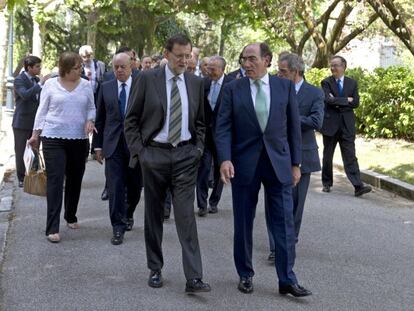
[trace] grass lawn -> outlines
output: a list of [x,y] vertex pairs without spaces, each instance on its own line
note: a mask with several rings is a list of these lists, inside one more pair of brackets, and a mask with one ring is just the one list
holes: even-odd
[[[384,139],[369,139],[358,136],[355,142],[356,146],[356,154],[358,159],[359,165],[361,169],[367,169],[390,176],[414,185],[414,143],[410,143],[402,140]],[[334,157],[334,162],[342,163],[339,145],[337,145]],[[322,136],[317,133],[317,137],[321,159],[322,161],[322,153],[323,149]]]

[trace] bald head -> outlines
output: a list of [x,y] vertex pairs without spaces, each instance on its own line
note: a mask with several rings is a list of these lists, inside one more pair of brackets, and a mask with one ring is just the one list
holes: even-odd
[[114,73],[118,81],[124,82],[128,80],[128,79],[131,75],[132,70],[131,65],[131,56],[126,53],[118,53],[120,54],[115,54],[112,61]]

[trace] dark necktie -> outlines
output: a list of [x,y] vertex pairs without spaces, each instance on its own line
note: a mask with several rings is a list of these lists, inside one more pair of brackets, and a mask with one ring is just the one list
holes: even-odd
[[343,95],[343,90],[342,83],[340,79],[337,80],[338,93],[341,98]]
[[119,96],[119,101],[118,99],[120,111],[122,117],[123,119],[125,115],[126,101],[126,92],[125,88],[126,84],[124,83],[121,84],[122,88],[122,89]]
[[170,114],[169,125],[168,142],[175,146],[180,142],[181,138],[181,132],[182,114],[181,99],[179,91],[177,84],[177,79],[176,75],[172,80],[172,85],[170,99]]
[[36,85],[37,83],[37,81],[35,77],[33,77],[31,78],[33,85]]

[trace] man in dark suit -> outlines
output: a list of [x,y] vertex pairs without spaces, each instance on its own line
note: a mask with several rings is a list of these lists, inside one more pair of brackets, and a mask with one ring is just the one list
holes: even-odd
[[168,188],[171,190],[177,231],[182,250],[184,273],[187,280],[185,292],[203,292],[210,291],[210,286],[202,281],[202,265],[194,212],[194,193],[198,164],[203,152],[205,132],[203,102],[204,88],[202,79],[185,72],[187,62],[191,57],[191,42],[185,35],[176,35],[167,40],[164,55],[168,61],[167,65],[155,70],[144,71],[134,80],[125,123],[125,135],[131,154],[130,166],[135,167],[140,160],[144,182],[145,204],[145,237],[148,268],[151,270],[148,285],[152,287],[161,287],[163,283],[161,271],[163,267],[162,241],[164,206]]
[[[310,181],[311,173],[321,170],[318,148],[315,136],[315,130],[319,130],[322,126],[324,109],[324,94],[320,89],[306,82],[304,78],[305,65],[301,57],[293,53],[286,53],[279,55],[278,64],[279,69],[278,76],[291,80],[295,85],[296,97],[299,109],[302,141],[301,146],[301,156],[302,160],[301,167],[301,178],[297,185],[292,189],[294,222],[296,241],[297,243],[302,220],[304,206]],[[271,253],[268,258],[271,262],[275,260],[274,241],[269,228],[269,219],[268,210],[266,207],[266,221],[267,221]]]
[[339,143],[345,172],[355,189],[354,196],[360,196],[371,191],[371,187],[363,184],[360,177],[360,172],[358,162],[355,153],[355,137],[356,133],[355,124],[355,116],[353,110],[359,106],[359,98],[357,81],[345,76],[346,64],[346,60],[340,56],[334,56],[331,60],[330,65],[332,76],[324,79],[321,83],[325,96],[325,111],[323,125],[321,131],[323,135],[323,140],[324,148],[323,153],[322,176],[323,192],[330,192],[333,184],[333,174],[332,161],[336,145]]
[[96,159],[100,164],[105,157],[105,174],[108,188],[110,217],[113,230],[113,236],[110,242],[114,245],[122,244],[125,231],[131,231],[134,222],[133,215],[140,198],[142,185],[142,178],[139,164],[133,168],[129,168],[129,151],[125,140],[124,131],[124,118],[127,106],[128,99],[132,84],[131,71],[131,63],[130,56],[125,53],[118,53],[113,58],[113,67],[116,78],[110,81],[104,82],[100,87],[97,102],[97,107],[96,126],[97,132],[94,136],[94,142]]
[[241,60],[242,56],[242,51],[239,56],[239,60],[238,60],[240,67],[240,68],[236,70],[229,73],[228,74],[227,76],[233,80],[234,79],[238,79],[242,78],[246,76],[246,73]]
[[26,146],[26,142],[31,136],[35,117],[39,103],[39,98],[43,83],[51,76],[47,75],[39,79],[37,76],[41,73],[41,59],[35,56],[27,56],[24,60],[24,71],[15,78],[14,83],[15,102],[16,104],[15,111],[13,117],[12,124],[14,136],[14,143],[16,166],[16,171],[18,179],[19,187],[23,187],[23,182],[25,174],[25,168],[23,158],[24,151]]
[[220,172],[223,183],[228,184],[231,179],[233,203],[234,227],[234,257],[236,268],[240,278],[238,289],[244,293],[251,293],[253,289],[252,240],[253,222],[261,184],[263,183],[267,195],[270,217],[270,225],[276,247],[276,269],[279,280],[279,294],[291,294],[296,297],[303,297],[312,293],[299,285],[293,270],[295,258],[295,242],[293,216],[292,185],[296,185],[300,178],[301,148],[301,133],[298,109],[295,98],[295,88],[291,81],[268,75],[267,68],[271,63],[272,54],[266,43],[254,43],[245,47],[241,58],[247,77],[232,81],[225,86],[216,126],[216,143],[219,160],[221,164]]
[[[217,113],[221,102],[223,86],[232,79],[224,74],[226,63],[224,58],[220,56],[214,56],[209,59],[208,70],[210,79],[205,79],[205,91],[204,106],[206,130],[204,154],[203,154],[198,171],[197,184],[197,204],[199,209],[198,214],[201,218],[208,213],[217,213],[217,206],[220,200],[223,188],[223,184],[220,179],[220,174],[214,138],[214,134],[216,122]],[[209,178],[212,165],[214,169],[213,188],[209,200],[208,200]],[[209,201],[209,207],[207,210],[207,200]]]
[[[136,60],[136,52],[130,48],[128,47],[121,47],[115,52],[115,56],[117,54],[124,53],[128,54],[130,56],[132,73],[131,74],[131,78],[134,79],[139,72],[137,68]],[[112,80],[116,78],[115,75],[114,71],[110,70],[112,71],[108,71],[103,74],[103,81],[108,81]],[[107,183],[105,181],[105,186],[103,190],[101,195],[101,199],[105,201],[109,199],[108,191],[107,187]]]

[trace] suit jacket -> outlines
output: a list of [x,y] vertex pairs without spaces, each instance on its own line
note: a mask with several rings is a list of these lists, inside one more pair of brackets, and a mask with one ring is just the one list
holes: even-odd
[[[141,72],[133,81],[129,99],[127,112],[125,120],[125,137],[130,151],[131,157],[130,166],[133,167],[138,163],[139,155],[142,151],[162,129],[166,120],[167,108],[166,79],[164,65],[158,69],[145,71]],[[204,87],[202,79],[192,74],[184,73],[184,78],[186,85],[188,98],[189,128],[192,137],[191,142],[203,151],[204,145],[205,126],[204,119]]]
[[205,145],[212,149],[214,148],[214,135],[216,123],[216,120],[221,101],[222,99],[223,91],[225,84],[233,80],[230,76],[224,75],[223,81],[217,100],[217,101],[213,111],[211,107],[208,98],[210,91],[212,80],[208,78],[204,78],[204,109],[206,129]]
[[216,141],[219,163],[230,159],[235,167],[235,176],[232,182],[247,185],[251,183],[263,148],[265,147],[275,173],[282,184],[292,184],[292,177],[291,166],[301,164],[301,131],[294,84],[290,81],[276,76],[269,76],[270,90],[270,104],[269,117],[266,129],[263,134],[257,119],[251,95],[250,82],[247,77],[232,81],[225,86],[223,97],[217,118],[216,135]]
[[[325,95],[325,109],[324,120],[321,132],[323,135],[330,136],[334,136],[337,132],[340,129],[351,135],[355,135],[355,116],[353,110],[359,106],[359,98],[357,81],[345,76],[343,84],[343,93],[341,97],[339,95],[339,91],[334,77],[330,76],[322,81],[321,85]],[[352,97],[354,101],[348,103],[347,97]]]
[[[103,77],[103,81],[109,81],[113,79],[115,79],[115,75],[113,71],[108,71],[104,73]],[[140,71],[137,69],[133,69],[131,75],[132,79],[133,79],[137,76]]]
[[318,130],[322,127],[324,111],[324,95],[321,89],[311,85],[305,81],[304,81],[297,95],[297,99],[300,117],[302,142],[302,158],[301,173],[308,173],[321,170],[320,161],[318,151],[318,147],[315,136],[315,130]]
[[240,68],[227,74],[227,76],[231,78],[233,81],[233,79],[237,79],[245,77],[243,74],[243,73]]
[[102,148],[103,156],[107,158],[111,157],[117,146],[120,138],[122,136],[124,128],[124,121],[120,109],[118,101],[118,84],[116,79],[104,82],[100,87],[96,103],[97,105],[97,112],[95,124],[98,133],[94,133],[93,142],[93,146],[96,148]]
[[[22,72],[15,78],[14,83],[15,105],[16,103],[15,111],[13,116],[12,127],[18,129],[33,130],[34,121],[39,103],[39,96],[41,91],[41,87],[38,83],[34,84],[27,76],[25,72]],[[35,77],[37,83],[39,82],[39,78]]]

